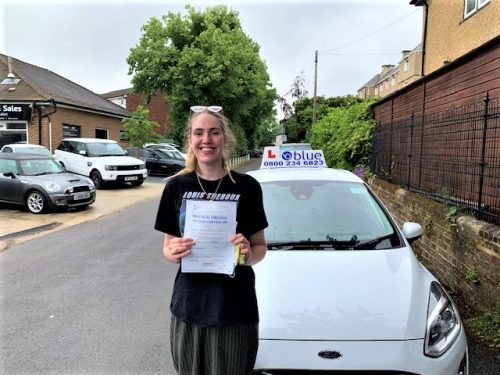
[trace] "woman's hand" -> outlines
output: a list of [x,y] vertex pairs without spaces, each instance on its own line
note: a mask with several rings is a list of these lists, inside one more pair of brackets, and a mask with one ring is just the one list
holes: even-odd
[[194,240],[190,238],[184,237],[177,237],[165,234],[164,242],[163,251],[164,256],[170,261],[175,263],[179,263],[184,256],[188,255],[191,251],[191,249],[194,244]]
[[267,247],[264,235],[264,229],[250,236],[248,240],[242,233],[238,233],[230,238],[230,240],[235,246],[239,244],[240,246],[240,255],[244,255],[245,259],[244,265],[253,265],[261,261],[264,257],[266,253]]
[[244,264],[249,264],[252,254],[250,241],[246,239],[246,238],[243,234],[239,233],[230,238],[230,240],[234,246],[240,245],[240,256],[244,256],[245,261]]

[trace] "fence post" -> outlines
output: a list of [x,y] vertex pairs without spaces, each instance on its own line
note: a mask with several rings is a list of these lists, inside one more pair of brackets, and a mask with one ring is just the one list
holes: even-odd
[[412,148],[413,135],[414,125],[414,112],[412,112],[411,115],[410,131],[408,157],[408,170],[407,183],[407,187],[408,191],[410,189],[411,169]]
[[486,95],[484,99],[483,129],[482,148],[481,152],[480,171],[479,189],[478,204],[478,211],[481,212],[484,177],[485,164],[486,142],[487,132],[488,118],[489,96],[489,92],[486,92]]

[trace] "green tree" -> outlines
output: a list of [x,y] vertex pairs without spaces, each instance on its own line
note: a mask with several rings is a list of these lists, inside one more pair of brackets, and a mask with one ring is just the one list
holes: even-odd
[[[293,113],[287,121],[286,124],[286,129],[287,137],[289,142],[303,142],[307,137],[307,135],[312,126],[313,98],[305,97],[301,97],[293,103]],[[364,101],[352,95],[348,95],[344,96],[326,98],[322,96],[316,97],[316,117],[318,121],[329,113],[330,109],[335,108],[347,108],[355,104]]]
[[122,121],[125,133],[132,147],[142,147],[146,143],[159,141],[162,137],[154,130],[160,125],[156,122],[149,120],[149,110],[140,105],[135,110],[130,118],[124,118]]
[[349,106],[342,106],[329,109],[327,114],[317,121],[316,125],[309,131],[308,140],[313,146],[313,148],[320,148],[324,151],[325,158],[329,167],[339,168],[353,170],[358,167],[366,165],[371,149],[371,138],[374,122],[370,105],[374,102],[367,100],[352,104]]
[[243,153],[252,142],[259,125],[271,117],[276,93],[271,85],[266,65],[259,56],[259,46],[248,37],[242,29],[237,12],[230,10],[225,6],[208,7],[202,12],[187,4],[187,16],[170,12],[161,19],[153,18],[142,27],[142,34],[139,44],[132,49],[127,60],[135,91],[143,92],[148,101],[158,89],[165,93],[171,106],[170,129],[168,136],[182,142],[190,105],[223,105],[225,114],[229,119],[239,142],[239,153]]

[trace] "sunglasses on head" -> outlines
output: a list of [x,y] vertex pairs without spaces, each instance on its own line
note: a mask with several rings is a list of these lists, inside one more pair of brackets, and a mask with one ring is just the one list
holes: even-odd
[[192,112],[197,113],[207,110],[213,113],[218,113],[222,111],[222,107],[220,106],[191,106],[190,109]]

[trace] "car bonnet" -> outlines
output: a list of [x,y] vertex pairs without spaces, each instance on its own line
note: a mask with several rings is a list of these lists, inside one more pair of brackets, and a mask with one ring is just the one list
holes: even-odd
[[256,274],[256,285],[260,317],[260,339],[301,340],[397,340],[420,339],[424,338],[429,288],[431,276],[417,261],[412,251],[407,248],[389,250],[321,251],[268,251],[263,261],[254,267]]

